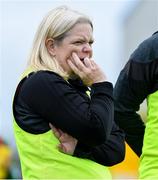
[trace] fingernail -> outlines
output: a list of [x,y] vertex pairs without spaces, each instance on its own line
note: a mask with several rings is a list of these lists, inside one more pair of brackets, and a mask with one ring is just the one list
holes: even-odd
[[75,56],[77,54],[74,52],[73,51],[72,56]]

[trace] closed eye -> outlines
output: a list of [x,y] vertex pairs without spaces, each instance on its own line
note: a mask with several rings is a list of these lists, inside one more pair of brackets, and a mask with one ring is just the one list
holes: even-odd
[[74,44],[79,45],[83,44],[85,42],[81,41],[77,41],[75,42],[74,43]]
[[88,42],[84,40],[79,40],[72,42],[72,44],[76,45],[80,46],[78,45],[87,44],[88,43],[91,47],[94,42],[93,38],[92,40],[91,40]]
[[88,43],[91,45],[95,42],[93,40]]

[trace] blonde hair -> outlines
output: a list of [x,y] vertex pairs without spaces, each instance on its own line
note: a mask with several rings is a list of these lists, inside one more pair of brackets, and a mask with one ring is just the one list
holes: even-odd
[[65,78],[67,78],[67,74],[58,63],[56,59],[50,55],[47,49],[45,44],[47,39],[50,38],[57,40],[59,42],[61,42],[64,38],[67,32],[71,29],[78,23],[89,23],[93,29],[93,26],[91,20],[85,15],[71,9],[65,6],[61,6],[49,12],[47,16],[44,18],[39,27],[35,36],[35,37],[32,50],[29,58],[28,65],[34,69],[34,71],[42,70],[46,70],[53,71]]

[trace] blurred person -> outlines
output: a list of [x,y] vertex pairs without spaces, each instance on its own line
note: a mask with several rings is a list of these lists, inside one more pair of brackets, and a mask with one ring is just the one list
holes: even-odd
[[[115,111],[115,119],[118,124],[125,132],[126,136],[126,140],[129,145],[140,158],[139,173],[139,179],[158,179],[158,141],[156,140],[158,136],[158,32],[155,32],[152,36],[142,42],[132,54],[129,59],[129,60],[121,72],[119,76],[114,89]],[[140,104],[147,98],[147,118],[146,123],[143,122],[140,115],[136,112],[139,110]]]
[[12,179],[12,174],[10,169],[11,165],[11,162],[12,152],[9,146],[4,142],[2,138],[0,138],[0,179]]
[[[22,175],[24,179],[53,179],[58,178],[63,179],[68,178],[83,179],[111,179],[111,174],[106,166],[111,166],[120,162],[124,159],[125,150],[124,141],[124,133],[114,124],[113,89],[112,84],[108,82],[106,76],[100,68],[92,59],[93,27],[91,20],[87,16],[63,6],[52,10],[48,14],[43,20],[37,31],[32,50],[28,63],[28,67],[22,76],[21,80],[18,85],[15,94],[13,104],[14,126],[14,132],[21,163],[22,171]],[[61,138],[57,138],[56,129],[65,134],[68,143],[71,142],[68,151],[65,153],[61,152],[62,147],[60,144]],[[54,135],[52,132],[50,126],[54,126]],[[87,91],[90,91],[90,98],[87,94]]]

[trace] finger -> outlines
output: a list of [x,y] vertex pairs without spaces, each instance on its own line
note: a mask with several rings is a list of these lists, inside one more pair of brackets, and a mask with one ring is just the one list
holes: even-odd
[[52,130],[54,135],[58,138],[60,138],[61,134],[59,130],[56,128],[50,123],[49,122],[49,126],[50,126]]
[[53,128],[53,126],[50,122],[49,125],[52,130]]
[[87,68],[92,68],[91,60],[87,57],[84,58],[84,63]]
[[53,133],[58,139],[62,136],[61,135],[58,131],[53,131]]
[[59,141],[63,143],[71,140],[73,138],[71,136],[65,133],[64,133],[60,136]]
[[81,73],[80,72],[78,68],[73,64],[71,60],[66,61],[68,62],[68,64],[75,74],[79,75],[79,77]]
[[61,135],[64,134],[65,134],[61,129],[57,129],[58,131]]
[[94,67],[98,66],[93,59],[92,61],[91,59],[91,63]]
[[92,69],[97,69],[98,67],[98,66],[95,62],[94,60],[91,60]]
[[86,68],[84,64],[83,64],[79,58],[76,53],[72,53],[72,57],[74,61],[75,65],[80,71],[84,71],[85,67]]
[[67,150],[65,146],[61,143],[61,144],[58,145],[59,152],[60,151],[64,153],[67,153]]
[[49,125],[53,132],[57,131],[57,130],[50,122]]

